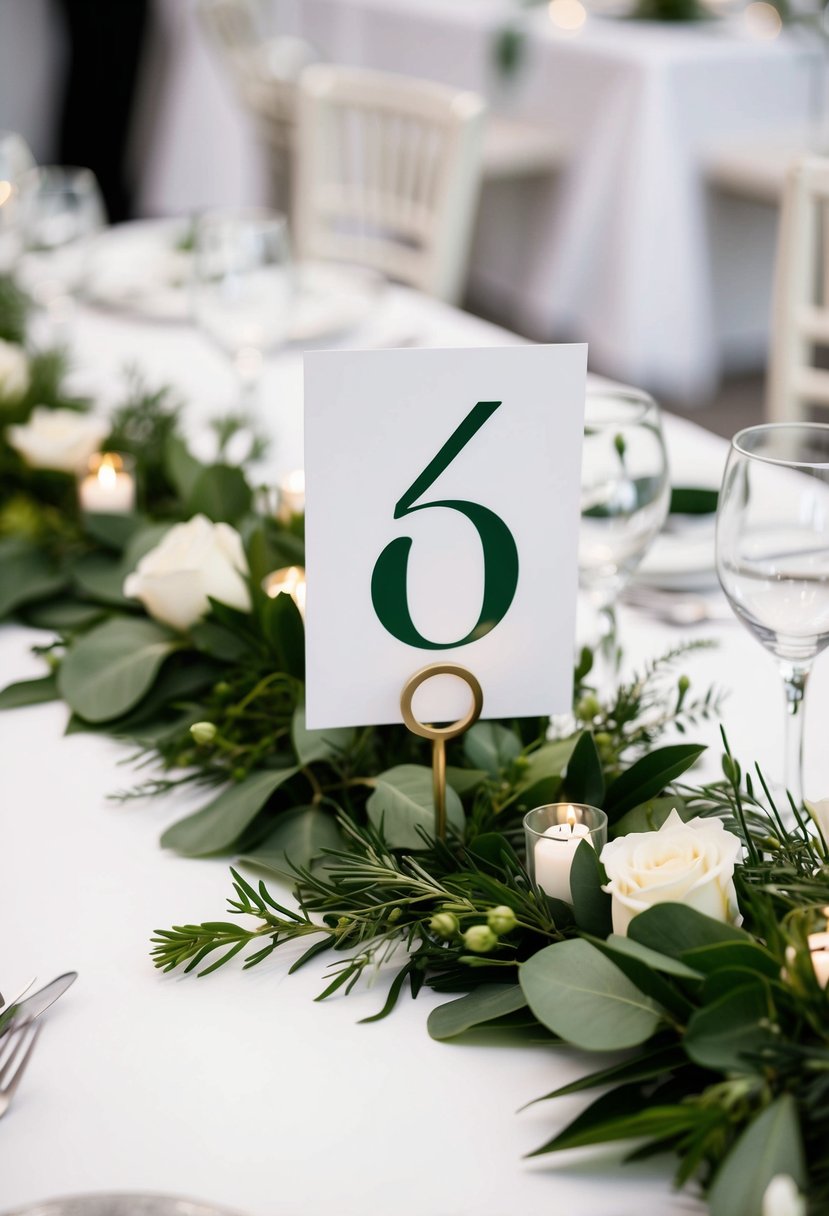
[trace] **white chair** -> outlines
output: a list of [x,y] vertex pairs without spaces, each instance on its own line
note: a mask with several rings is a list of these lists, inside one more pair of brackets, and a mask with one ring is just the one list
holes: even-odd
[[819,347],[829,345],[829,183],[829,159],[806,155],[790,169],[784,189],[777,257],[767,398],[767,414],[770,421],[795,421],[805,416],[810,405],[829,406],[829,370],[817,365],[816,354]]
[[302,39],[290,37],[266,37],[261,27],[259,6],[255,0],[198,0],[198,10],[205,31],[228,71],[240,102],[253,116],[267,149],[271,179],[271,203],[289,215],[292,199],[292,169],[296,126],[297,84],[302,71],[318,58],[313,48]]
[[320,65],[308,68],[301,76],[294,209],[295,239],[300,257],[339,260],[364,265],[444,300],[457,301],[462,291],[479,185],[485,106],[476,93],[460,92],[445,86],[382,73]]

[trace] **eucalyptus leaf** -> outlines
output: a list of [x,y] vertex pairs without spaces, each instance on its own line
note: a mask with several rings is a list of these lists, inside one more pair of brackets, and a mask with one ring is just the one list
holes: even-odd
[[433,1039],[444,1040],[455,1037],[473,1028],[527,1007],[527,1000],[519,984],[504,985],[482,985],[460,998],[439,1006],[431,1011],[427,1024],[428,1032]]
[[716,1174],[708,1196],[710,1216],[756,1216],[763,1211],[763,1197],[772,1178],[781,1174],[790,1176],[800,1189],[805,1189],[808,1179],[805,1156],[795,1100],[790,1094],[784,1094],[771,1103],[744,1131]]
[[522,748],[521,742],[514,732],[496,722],[478,722],[467,731],[463,740],[464,754],[470,765],[474,768],[483,770],[491,776],[496,777],[510,762],[520,755]]
[[12,683],[0,691],[0,710],[14,709],[30,705],[48,702],[58,699],[59,695],[55,674],[51,673],[44,677]]
[[780,974],[780,964],[768,950],[755,941],[740,941],[724,940],[684,951],[682,956],[684,961],[701,973],[708,974],[720,971],[730,971],[739,967],[749,969],[760,975],[773,980],[778,979]]
[[[432,838],[435,834],[435,817],[431,769],[421,766],[407,764],[397,766],[382,773],[376,778],[375,787],[367,802],[367,814],[372,825],[382,832],[390,847],[417,850],[425,847],[423,839],[416,829],[420,827]],[[459,831],[463,829],[465,819],[461,800],[451,786],[447,786],[446,795],[447,824]]]
[[120,560],[113,556],[95,553],[81,556],[72,564],[72,580],[77,591],[83,595],[101,604],[125,609],[135,606],[135,602],[129,600],[124,596],[123,589],[125,570]]
[[612,899],[601,889],[608,879],[595,849],[587,840],[583,840],[576,849],[570,872],[570,884],[575,920],[579,928],[595,937],[604,938],[611,931],[612,923],[611,909]]
[[164,450],[164,471],[181,499],[186,501],[191,495],[198,478],[204,470],[204,466],[190,453],[184,441],[176,435],[167,439]]
[[278,670],[284,671],[300,680],[304,680],[305,666],[305,639],[303,618],[290,595],[282,593],[274,598],[263,597],[260,619],[263,634]]
[[236,663],[250,652],[250,645],[244,636],[214,621],[199,621],[190,628],[189,634],[193,643],[198,650],[211,658],[228,663]]
[[661,1008],[633,984],[620,969],[591,944],[581,938],[556,943],[541,950],[520,966],[520,982],[531,1010],[543,1025],[573,1045],[591,1050],[608,1051],[636,1046],[650,1038],[660,1023]]
[[463,798],[479,786],[486,780],[488,775],[484,770],[476,769],[467,769],[454,766],[447,766],[446,775],[447,781],[459,796]]
[[296,807],[280,814],[270,835],[254,849],[247,851],[240,861],[249,865],[263,868],[293,882],[297,877],[289,863],[297,867],[308,867],[321,856],[324,850],[341,848],[343,843],[341,834],[331,813],[314,806]]
[[145,526],[147,521],[138,515],[130,513],[109,514],[105,513],[85,513],[82,518],[84,530],[87,534],[107,547],[119,553],[123,550],[135,534]]
[[102,606],[92,605],[68,599],[66,600],[50,600],[26,610],[25,616],[28,623],[37,628],[47,629],[62,633],[85,629],[100,620],[107,610]]
[[13,537],[0,543],[0,564],[4,573],[0,587],[0,620],[23,605],[57,595],[65,588],[66,578],[46,555],[33,546]]
[[675,744],[655,750],[642,757],[613,781],[608,790],[603,806],[611,821],[615,821],[628,811],[656,796],[670,783],[692,766],[705,749],[705,745],[687,744]]
[[202,514],[214,522],[236,523],[251,509],[252,493],[240,468],[222,464],[216,464],[200,470],[186,498],[186,508],[189,515]]
[[750,936],[743,930],[716,920],[682,904],[662,902],[633,917],[628,930],[628,937],[661,953],[681,959],[688,951],[722,942],[751,942]]
[[651,799],[635,807],[619,818],[610,826],[609,835],[614,838],[632,833],[641,833],[659,830],[669,817],[672,810],[676,810],[683,822],[687,822],[698,814],[695,809],[687,807],[683,799],[676,795]]
[[199,857],[228,851],[257,816],[275,791],[298,772],[295,767],[281,770],[268,769],[252,774],[245,781],[228,787],[205,807],[174,824],[162,834],[161,843],[163,847],[174,849],[185,856]]
[[142,619],[123,618],[108,620],[80,638],[71,645],[60,667],[58,682],[60,694],[74,712],[92,723],[108,721],[124,714],[136,704],[150,688],[163,662],[181,643],[169,632],[153,622]]
[[572,754],[568,762],[564,780],[564,785],[569,801],[598,807],[602,806],[605,794],[605,781],[601,762],[592,732],[586,729],[579,736]]
[[751,984],[730,992],[713,1003],[697,1010],[689,1020],[683,1042],[684,1048],[690,1059],[703,1067],[729,1073],[764,1073],[764,1063],[748,1058],[759,1054],[766,1047],[775,1046],[776,1039],[769,1025],[772,1013],[768,991],[764,988]]
[[330,728],[325,730],[309,731],[305,723],[305,709],[300,704],[294,712],[292,723],[292,739],[299,762],[303,766],[323,761],[340,759],[353,743],[355,738],[354,728]]

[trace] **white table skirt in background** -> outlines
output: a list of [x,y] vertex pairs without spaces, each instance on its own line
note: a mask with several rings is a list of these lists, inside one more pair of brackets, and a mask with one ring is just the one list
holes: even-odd
[[[571,140],[570,162],[553,178],[491,183],[484,192],[471,262],[472,296],[501,309],[520,329],[538,338],[569,336],[589,340],[595,368],[680,402],[709,397],[724,367],[760,366],[767,342],[776,217],[773,208],[714,195],[705,185],[702,162],[713,144],[763,140],[815,123],[825,93],[820,54],[809,39],[789,30],[770,43],[748,37],[739,21],[670,25],[591,18],[575,35],[555,30],[544,6],[525,15],[515,0],[262,0],[275,32],[301,32],[326,59],[436,79],[482,92],[494,110],[548,124]],[[131,153],[141,169],[138,197],[140,213],[160,215],[264,201],[268,185],[264,154],[250,118],[240,110],[221,64],[206,43],[192,0],[154,0],[156,31],[145,66]],[[54,15],[45,0],[0,5],[0,125],[17,125],[34,140],[37,155],[50,156],[46,134],[54,73]],[[504,82],[492,65],[496,32],[512,20],[527,30],[527,59],[513,80]]]
[[[506,0],[295,0],[287,11],[299,14],[298,28],[326,59],[434,79],[483,92],[494,110],[548,124],[572,143],[569,162],[552,182],[493,183],[486,191],[470,270],[474,297],[506,304],[519,328],[540,339],[566,335],[589,340],[593,367],[676,400],[704,399],[713,392],[723,365],[761,364],[767,338],[776,217],[771,209],[709,198],[702,172],[703,153],[721,141],[758,137],[814,122],[822,93],[821,61],[814,43],[790,31],[769,42],[749,37],[741,23],[660,24],[589,17],[582,29],[572,34],[555,29],[544,5],[522,20],[521,6]],[[511,21],[527,33],[526,60],[510,81],[502,80],[492,64],[496,33]]]
[[[583,1102],[577,1097],[516,1114],[519,1106],[584,1072],[586,1057],[540,1045],[498,1048],[434,1043],[426,1034],[426,1014],[444,998],[425,992],[376,1025],[356,1025],[382,1005],[387,979],[380,975],[375,990],[313,1003],[324,982],[321,963],[288,977],[293,947],[246,973],[235,962],[207,980],[160,975],[150,964],[148,939],[153,929],[193,920],[222,919],[229,882],[226,860],[188,861],[158,848],[159,832],[203,801],[190,794],[119,806],[106,798],[133,781],[128,748],[99,735],[62,735],[68,710],[57,702],[0,715],[0,979],[6,996],[36,974],[41,982],[74,967],[81,978],[46,1017],[43,1034],[12,1108],[0,1125],[0,1211],[66,1193],[139,1189],[199,1197],[256,1216],[544,1216],[554,1212],[601,1216],[677,1216],[702,1210],[687,1196],[673,1193],[663,1161],[622,1169],[614,1152],[528,1162],[521,1159],[577,1113]],[[199,436],[207,418],[227,405],[232,379],[221,357],[190,328],[133,323],[84,311],[76,332],[81,363],[110,386],[124,360],[137,358],[150,377],[175,378],[190,398],[187,429]],[[721,647],[682,664],[700,691],[711,680],[733,690],[724,713],[734,748],[746,765],[761,757],[773,777],[781,754],[782,696],[773,662],[735,621],[693,636],[717,636]],[[260,409],[275,444],[266,477],[286,472],[301,460],[301,354],[291,351],[269,366]],[[509,335],[410,292],[392,291],[386,314],[425,345],[478,345],[513,341]],[[679,477],[717,481],[726,449],[722,441],[689,424],[668,420],[669,443]],[[829,794],[829,761],[819,727],[829,710],[829,668],[818,662],[807,720],[807,791],[817,796]],[[684,635],[622,608],[621,627],[630,665],[656,655]],[[39,675],[42,667],[27,648],[45,635],[13,624],[0,628],[2,682]],[[713,746],[707,771],[717,772],[716,725],[691,732]]]

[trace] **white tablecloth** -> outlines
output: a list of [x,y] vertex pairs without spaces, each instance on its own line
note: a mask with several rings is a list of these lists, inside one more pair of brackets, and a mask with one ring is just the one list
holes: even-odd
[[[577,1098],[515,1114],[520,1105],[583,1072],[585,1060],[544,1046],[499,1048],[437,1044],[425,1032],[426,1013],[441,999],[427,992],[375,1026],[356,1023],[381,1005],[385,985],[315,1005],[313,998],[323,986],[322,966],[312,965],[288,978],[289,949],[248,973],[233,964],[206,980],[159,975],[149,963],[148,939],[152,929],[186,921],[221,918],[229,884],[225,860],[185,861],[158,848],[159,832],[196,805],[192,796],[118,806],[106,796],[132,783],[126,748],[98,735],[61,736],[68,712],[57,702],[0,715],[0,983],[7,997],[35,973],[41,981],[74,967],[81,979],[52,1011],[12,1109],[0,1125],[0,1210],[71,1192],[141,1189],[190,1195],[261,1216],[541,1216],[554,1211],[599,1216],[673,1216],[699,1210],[687,1197],[673,1194],[663,1162],[621,1170],[612,1154],[528,1163],[521,1159],[581,1108]],[[188,420],[194,434],[214,408],[225,405],[231,379],[219,355],[189,329],[136,324],[88,312],[78,325],[79,350],[108,380],[127,357],[138,358],[151,376],[175,377],[192,399]],[[684,665],[700,688],[712,679],[733,690],[725,715],[734,748],[747,764],[759,757],[774,776],[779,757],[782,701],[773,662],[735,622],[716,629],[722,646]],[[261,408],[276,441],[272,472],[293,467],[301,451],[301,356],[291,352],[270,367]],[[510,340],[507,334],[402,290],[393,294],[388,309],[426,344],[478,345]],[[686,423],[669,423],[670,446],[679,474],[717,480],[724,443]],[[829,763],[819,726],[829,709],[829,671],[818,663],[808,721],[808,791],[829,793]],[[4,682],[39,675],[42,666],[27,650],[44,635],[18,626],[0,628],[0,670]],[[654,655],[678,638],[676,633],[625,609],[621,624],[631,663]],[[714,724],[692,733],[716,745]]]
[[[702,153],[714,143],[789,129],[812,119],[822,81],[815,45],[789,32],[768,43],[749,37],[740,21],[674,25],[591,18],[575,35],[556,30],[543,6],[522,22],[520,5],[503,0],[296,0],[301,32],[327,59],[436,79],[483,92],[494,109],[548,123],[572,141],[571,161],[553,184],[493,185],[485,195],[471,266],[473,288],[478,298],[507,304],[522,329],[541,339],[563,334],[589,340],[593,367],[676,400],[706,398],[713,390],[723,363],[758,365],[765,350],[776,222],[771,210],[708,199],[702,172]],[[527,31],[527,58],[511,83],[500,80],[492,64],[496,32],[511,21]]]

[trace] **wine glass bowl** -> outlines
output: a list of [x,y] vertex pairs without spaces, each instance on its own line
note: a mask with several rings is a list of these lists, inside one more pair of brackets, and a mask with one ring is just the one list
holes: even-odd
[[105,226],[106,218],[105,208],[95,175],[90,169],[70,166],[42,166],[25,172],[20,179],[20,224],[24,252],[20,264],[21,283],[39,306],[54,314],[63,310],[64,304],[78,289],[82,281],[90,239]]
[[785,783],[797,802],[802,799],[802,704],[811,663],[829,643],[829,425],[809,423],[776,423],[746,428],[734,437],[725,470],[718,508],[716,548],[718,577],[728,601],[740,621],[779,662],[789,711]]
[[285,342],[288,331],[294,288],[287,220],[283,215],[263,210],[210,212],[200,217],[196,223],[191,292],[193,316],[200,328],[231,360],[238,376],[243,399],[254,390],[265,356]]
[[670,497],[667,459],[658,406],[650,396],[637,390],[609,387],[589,390],[586,401],[581,490],[581,518],[579,542],[579,581],[599,610],[610,608],[664,524]]

